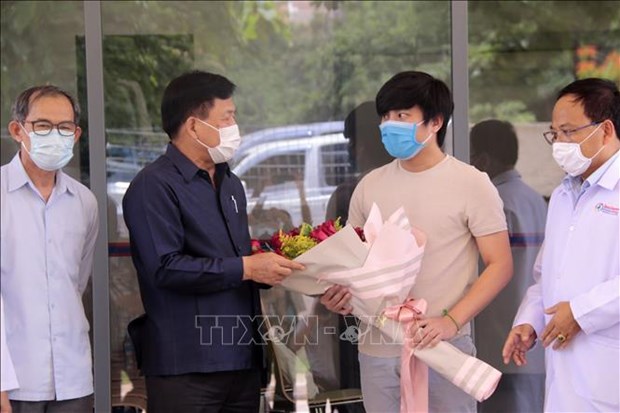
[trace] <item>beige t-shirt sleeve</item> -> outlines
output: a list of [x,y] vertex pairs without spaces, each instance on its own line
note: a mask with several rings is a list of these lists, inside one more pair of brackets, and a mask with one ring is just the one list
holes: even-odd
[[362,227],[365,223],[366,219],[364,211],[363,201],[364,197],[363,195],[365,186],[365,177],[356,187],[353,193],[350,201],[348,215],[348,219],[347,223],[352,225],[354,227]]
[[476,174],[476,179],[471,179],[471,189],[467,200],[466,207],[467,224],[471,232],[474,237],[479,237],[507,230],[506,218],[503,209],[503,203],[497,190],[486,174]]

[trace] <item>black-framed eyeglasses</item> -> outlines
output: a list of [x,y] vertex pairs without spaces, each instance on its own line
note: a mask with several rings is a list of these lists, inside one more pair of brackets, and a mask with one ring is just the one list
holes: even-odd
[[592,122],[589,124],[569,130],[565,130],[561,129],[557,130],[551,130],[547,131],[542,134],[548,144],[552,145],[554,143],[558,141],[558,136],[561,132],[570,142],[571,140],[570,136],[576,132],[583,129],[600,124],[602,121],[600,122]]
[[75,134],[78,127],[78,125],[71,121],[66,121],[55,124],[51,122],[44,120],[37,120],[35,121],[26,121],[23,123],[29,123],[32,125],[32,129],[35,134],[41,136],[46,136],[50,134],[55,127],[57,129],[59,134],[63,136],[71,136]]

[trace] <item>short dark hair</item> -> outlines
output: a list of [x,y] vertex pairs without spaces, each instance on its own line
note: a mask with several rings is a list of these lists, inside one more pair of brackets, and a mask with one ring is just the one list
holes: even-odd
[[449,120],[452,114],[454,106],[450,90],[445,83],[424,72],[412,71],[406,71],[397,74],[390,79],[382,86],[377,95],[376,100],[377,113],[382,117],[391,110],[408,109],[415,106],[419,107],[423,114],[425,123],[441,115],[444,123],[437,133],[438,145],[443,146]]
[[558,94],[556,101],[567,95],[573,95],[576,97],[575,101],[582,103],[586,116],[594,122],[601,122],[609,118],[614,125],[617,137],[620,139],[620,92],[617,85],[612,81],[598,78],[587,78],[575,81],[563,88]]
[[43,97],[48,96],[63,96],[68,99],[73,109],[74,115],[74,123],[79,124],[80,118],[80,108],[78,102],[69,93],[58,87],[53,85],[39,85],[27,89],[19,94],[12,107],[12,116],[13,120],[23,123],[28,116],[31,104]]
[[473,154],[478,154],[485,153],[505,166],[514,167],[518,158],[518,144],[517,135],[513,125],[506,121],[492,119],[483,121],[473,126],[470,133],[470,144]]
[[233,95],[236,85],[223,76],[202,71],[193,71],[184,74],[172,80],[165,89],[162,100],[161,107],[162,127],[172,141],[175,137],[182,124],[191,116],[199,116],[204,117],[208,115],[209,110],[213,105],[215,99],[228,99]]

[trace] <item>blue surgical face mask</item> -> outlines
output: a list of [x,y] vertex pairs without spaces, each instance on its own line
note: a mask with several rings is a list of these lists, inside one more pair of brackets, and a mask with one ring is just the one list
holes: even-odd
[[28,133],[24,127],[20,125],[30,138],[30,150],[29,152],[22,140],[21,144],[24,149],[29,155],[32,161],[41,169],[47,171],[54,171],[66,166],[73,156],[73,148],[75,139],[75,135],[67,136],[60,135],[56,127],[47,135],[43,136],[38,135],[33,132]]
[[431,137],[432,133],[421,143],[416,140],[417,126],[423,123],[423,121],[416,123],[403,122],[390,120],[384,122],[379,126],[382,137],[382,142],[388,153],[394,157],[403,160],[407,160],[412,158],[420,152]]

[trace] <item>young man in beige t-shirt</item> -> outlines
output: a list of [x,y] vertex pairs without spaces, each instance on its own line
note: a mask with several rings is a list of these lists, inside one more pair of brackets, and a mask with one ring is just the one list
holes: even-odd
[[[349,209],[349,224],[362,227],[374,202],[379,206],[384,217],[390,216],[398,207],[403,206],[411,223],[426,233],[428,239],[420,273],[409,297],[426,299],[429,304],[427,314],[419,319],[420,331],[414,333],[418,347],[435,346],[440,340],[447,340],[470,355],[475,353],[469,322],[491,301],[512,277],[512,261],[502,201],[487,175],[441,151],[453,105],[451,93],[444,83],[425,73],[410,71],[397,74],[380,89],[376,99],[377,111],[382,118],[381,129],[382,140],[387,150],[396,160],[368,174],[355,189]],[[400,412],[400,345],[389,342],[375,327],[363,325],[360,330],[369,332],[361,336],[359,346],[362,389],[365,407],[368,412]],[[475,400],[430,369],[429,374],[429,411],[476,412]],[[321,300],[330,310],[344,314],[350,313],[350,293],[345,287],[335,286],[327,291]],[[478,252],[487,266],[478,278]]]

